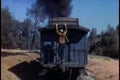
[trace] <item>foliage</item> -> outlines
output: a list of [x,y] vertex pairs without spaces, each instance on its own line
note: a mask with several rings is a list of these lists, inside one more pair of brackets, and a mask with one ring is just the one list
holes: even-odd
[[119,36],[119,25],[117,25],[116,29],[118,33]]
[[8,7],[5,8],[2,8],[1,13],[2,14],[1,17],[2,15],[1,22],[1,47],[4,48],[17,48],[26,49],[30,48],[28,47],[30,43],[30,37],[31,37],[30,35],[32,34],[29,34],[33,32],[29,30],[33,29],[29,27],[32,27],[33,25],[30,19],[26,19],[22,22],[20,22],[14,19],[10,12]]
[[28,49],[30,44],[30,40],[31,36],[30,35],[32,34],[29,34],[33,31],[31,30],[32,28],[30,27],[33,27],[32,21],[30,19],[26,18],[21,24],[22,28],[22,38],[24,46],[24,48],[27,48]]
[[108,56],[114,58],[118,58],[119,56],[119,37],[117,29],[115,30],[114,28],[109,25],[108,24],[107,30],[105,32],[101,32],[101,34],[96,36],[98,37],[94,40],[92,41],[94,42],[90,43],[89,48],[89,53],[93,54],[91,53],[93,53],[97,55],[99,55]]
[[17,28],[14,28],[16,24],[14,23],[14,19],[9,11],[9,9],[7,6],[6,8],[2,8],[1,13],[1,17],[2,15],[1,20],[1,47],[4,48],[16,48],[17,46],[17,42],[16,44],[17,37],[16,30],[15,29]]
[[93,28],[90,33],[89,37],[88,38],[89,43],[91,43],[95,40],[97,36],[97,32],[96,28]]
[[[33,46],[30,44],[34,41],[32,40],[35,39],[34,48],[39,48],[38,43],[39,45],[40,40],[39,42],[40,38],[39,40],[40,37],[37,26],[38,22],[43,20],[43,17],[39,14],[40,12],[38,11],[40,10],[36,9],[37,8],[33,6],[33,8],[29,9],[28,13],[30,14],[28,15],[32,17],[30,18],[32,18],[36,21],[33,25],[33,21],[30,19],[26,18],[23,22],[19,22],[19,21],[14,19],[14,18],[11,14],[8,7],[4,8],[2,8],[1,13],[2,14],[1,17],[2,15],[1,20],[1,47],[4,48],[17,48],[26,49],[30,49],[30,46]],[[36,36],[35,38],[32,36]],[[38,10],[37,12],[34,11]],[[32,12],[33,9],[33,14]]]

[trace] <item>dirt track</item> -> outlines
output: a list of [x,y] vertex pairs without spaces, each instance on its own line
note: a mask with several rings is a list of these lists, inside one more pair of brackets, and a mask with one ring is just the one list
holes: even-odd
[[[36,58],[39,58],[39,54],[36,53],[40,51],[36,51],[20,50],[3,50],[2,48],[1,63],[1,80],[39,80],[38,72],[40,68],[38,61],[37,62]],[[96,80],[119,80],[119,62],[118,60],[114,60],[106,57],[93,56],[89,56],[89,60],[88,64],[87,69],[93,73],[94,73],[94,74],[96,78]]]

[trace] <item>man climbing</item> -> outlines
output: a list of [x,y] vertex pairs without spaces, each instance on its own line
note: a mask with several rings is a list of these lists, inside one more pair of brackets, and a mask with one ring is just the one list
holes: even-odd
[[59,43],[58,50],[58,54],[59,56],[61,61],[64,61],[63,57],[65,44],[66,42],[70,42],[69,41],[66,35],[67,33],[67,26],[68,25],[64,24],[65,28],[65,31],[62,27],[62,30],[61,28],[59,32],[58,28],[58,24],[56,24],[56,32],[59,36],[59,41],[58,39]]

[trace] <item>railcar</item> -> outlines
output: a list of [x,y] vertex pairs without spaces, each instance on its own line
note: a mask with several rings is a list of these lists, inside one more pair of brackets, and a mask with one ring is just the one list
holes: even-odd
[[[40,35],[40,49],[41,53],[40,53],[42,64],[45,69],[62,69],[63,71],[63,68],[65,73],[67,71],[71,73],[69,76],[69,78],[73,71],[79,71],[79,72],[84,69],[86,68],[88,61],[88,50],[87,33],[89,32],[89,28],[88,30],[87,28],[80,25],[79,24],[79,19],[77,18],[69,18],[63,17],[59,17],[57,18],[53,18],[49,20],[48,25],[44,27],[39,29]],[[58,39],[59,37],[56,32],[55,26],[56,22],[58,25],[59,30],[60,28],[64,28],[64,24],[67,24],[67,29],[68,29],[66,37],[67,36],[69,40],[69,41],[64,48],[64,52],[63,57],[65,60],[64,62],[60,63],[59,63],[58,46],[59,44]],[[70,78],[68,79],[70,80]]]

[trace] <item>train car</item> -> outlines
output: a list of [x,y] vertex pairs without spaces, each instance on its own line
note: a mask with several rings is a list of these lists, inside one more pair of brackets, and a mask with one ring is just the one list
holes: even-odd
[[[90,29],[88,29],[84,27],[79,25],[79,19],[77,18],[71,18],[61,17],[57,17],[59,18],[54,18],[49,20],[48,25],[44,27],[39,29],[40,35],[40,49],[41,53],[40,54],[43,61],[43,67],[49,68],[53,68],[57,66],[58,67],[68,69],[78,69],[83,68],[83,70],[86,66],[88,62],[88,58],[87,60],[88,55],[87,34],[89,30]],[[68,29],[66,37],[67,36],[69,40],[69,41],[64,48],[64,52],[63,57],[65,60],[64,62],[60,63],[59,63],[58,46],[59,44],[58,39],[59,37],[56,32],[55,24],[59,24],[58,25],[59,30],[60,28],[64,28],[64,24],[68,25],[67,26],[67,30]]]

